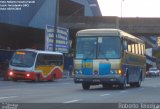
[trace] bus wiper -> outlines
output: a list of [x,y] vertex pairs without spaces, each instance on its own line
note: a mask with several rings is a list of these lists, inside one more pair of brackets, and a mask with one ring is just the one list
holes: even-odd
[[14,65],[19,66],[28,67],[30,66],[24,63],[11,63]]
[[103,55],[106,60],[108,61],[110,59],[106,57],[104,52],[99,49],[97,54],[99,57],[99,54]]

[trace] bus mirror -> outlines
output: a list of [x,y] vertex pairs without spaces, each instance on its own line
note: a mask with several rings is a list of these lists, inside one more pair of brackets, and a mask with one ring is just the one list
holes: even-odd
[[125,41],[123,41],[123,46],[124,50],[127,50],[128,46],[127,48],[127,42]]

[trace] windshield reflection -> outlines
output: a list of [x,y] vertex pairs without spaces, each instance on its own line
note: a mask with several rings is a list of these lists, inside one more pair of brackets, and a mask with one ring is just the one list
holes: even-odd
[[120,58],[120,38],[117,36],[113,36],[111,37],[80,37],[77,39],[76,58],[79,59],[91,59],[96,58],[100,59],[102,58],[109,59]]
[[20,52],[15,52],[11,60],[10,65],[14,66],[23,67],[32,67],[34,63],[36,55],[36,53],[32,52],[30,52],[26,51],[28,52],[24,51],[18,51]]
[[96,58],[96,48],[97,38],[78,38],[77,43],[77,47],[76,58],[85,58],[83,59],[88,58]]

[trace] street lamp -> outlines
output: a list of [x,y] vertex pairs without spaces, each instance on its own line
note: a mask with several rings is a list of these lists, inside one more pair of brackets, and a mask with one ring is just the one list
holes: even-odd
[[54,26],[54,31],[53,44],[53,51],[56,51],[56,42],[57,28],[59,16],[59,0],[56,0],[55,13]]
[[126,0],[121,0],[121,19],[123,16],[123,2]]
[[[120,9],[120,15],[121,16],[117,17],[116,24],[116,28],[119,29],[120,27],[120,19],[122,19],[123,15],[123,4],[124,0],[121,0]],[[119,17],[120,17],[120,18],[119,19]]]

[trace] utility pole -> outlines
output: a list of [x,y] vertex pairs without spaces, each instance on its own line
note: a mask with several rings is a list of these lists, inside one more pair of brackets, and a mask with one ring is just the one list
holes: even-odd
[[59,0],[56,0],[55,12],[55,16],[54,19],[55,17],[54,22],[54,30],[53,43],[53,51],[56,51],[56,39],[57,31],[57,27],[59,20],[58,22],[59,18]]
[[121,0],[120,9],[121,7],[120,11],[120,15],[121,16],[117,17],[116,22],[116,28],[119,29],[120,29],[120,22],[122,21],[123,15],[123,4],[124,0]]

